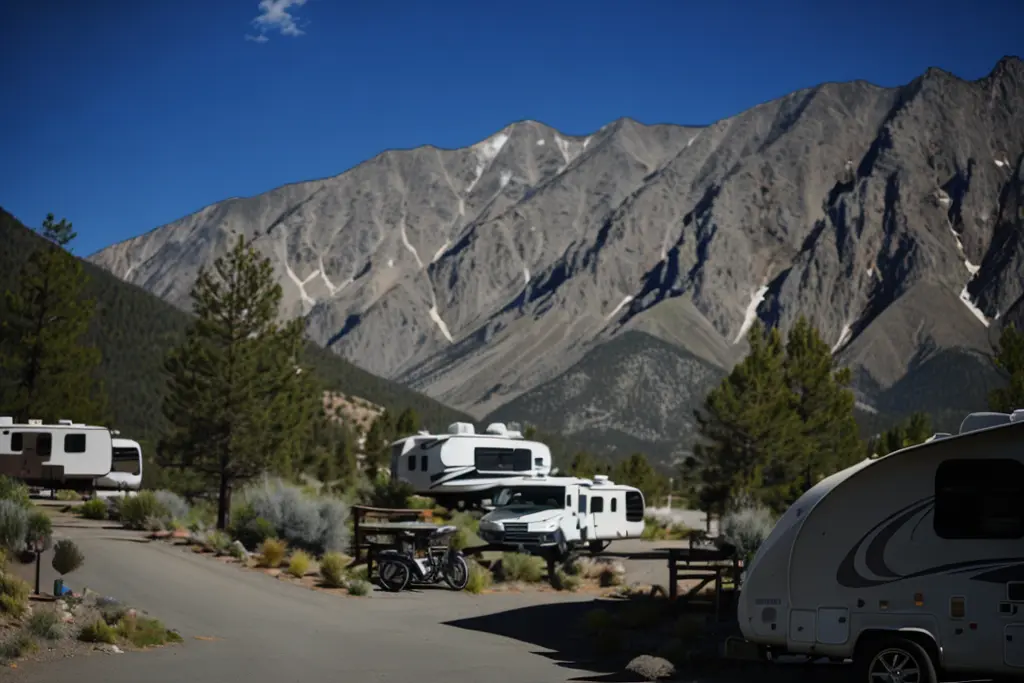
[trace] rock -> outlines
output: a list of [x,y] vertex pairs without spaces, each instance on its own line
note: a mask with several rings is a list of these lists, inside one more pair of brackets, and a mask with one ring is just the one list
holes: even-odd
[[649,655],[640,655],[632,660],[626,665],[626,669],[643,677],[648,680],[652,681],[672,677],[675,673],[675,668],[673,664],[667,660],[662,658]]
[[236,557],[243,558],[247,558],[249,555],[249,553],[241,541],[235,540],[231,545],[230,550],[231,554]]
[[74,616],[72,613],[62,609],[61,614],[61,619],[63,623],[72,623],[74,620]]

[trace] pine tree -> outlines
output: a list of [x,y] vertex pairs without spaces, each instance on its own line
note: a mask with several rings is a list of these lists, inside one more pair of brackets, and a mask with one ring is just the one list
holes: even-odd
[[812,486],[821,478],[857,462],[862,457],[863,449],[854,415],[855,396],[849,389],[851,374],[847,368],[836,369],[830,348],[804,316],[800,317],[788,333],[785,368],[787,386],[794,392],[796,399],[795,409],[802,425],[802,439],[793,455],[796,479],[789,498],[794,499]]
[[395,436],[398,438],[415,434],[420,430],[420,420],[415,410],[410,407],[402,411],[398,416],[395,427]]
[[870,441],[867,447],[869,457],[875,456],[879,457],[901,449],[925,442],[933,433],[931,419],[927,414],[918,412],[913,414],[905,420],[885,431],[876,438]]
[[371,483],[376,482],[384,462],[385,450],[389,442],[387,433],[389,431],[387,412],[385,411],[374,420],[367,432],[363,448],[365,455],[364,463],[367,476]]
[[83,296],[87,278],[81,262],[69,253],[69,246],[76,236],[70,223],[63,219],[58,223],[50,213],[43,223],[40,233],[46,242],[29,255],[19,275],[17,291],[7,291],[5,316],[0,331],[0,376],[4,412],[26,419],[36,418],[51,422],[63,418],[95,424],[107,422],[105,395],[94,374],[101,359],[99,350],[81,342],[92,320],[96,302]]
[[668,483],[654,468],[643,453],[633,453],[625,460],[618,463],[613,469],[612,478],[616,483],[623,483],[640,489],[649,505],[656,499],[667,493]]
[[763,325],[757,321],[748,334],[749,353],[720,384],[709,393],[702,408],[695,412],[701,437],[684,471],[684,476],[699,477],[701,506],[705,511],[722,513],[738,495],[748,492],[777,508],[782,506],[791,482],[793,454],[800,450],[801,424],[795,408],[797,399],[786,383],[784,350],[781,337],[775,328],[766,334]]
[[996,366],[1006,374],[1007,386],[993,390],[989,397],[990,410],[1000,412],[1009,413],[1016,409],[1024,408],[1024,336],[1016,330],[1012,323],[1003,328],[994,359]]
[[160,452],[163,466],[177,468],[187,485],[216,493],[218,502],[217,527],[224,530],[228,522],[231,493],[240,484],[267,471],[288,472],[311,444],[314,424],[323,407],[319,392],[310,372],[299,364],[305,340],[302,320],[277,323],[282,292],[275,279],[269,259],[261,258],[250,243],[240,236],[230,251],[216,260],[211,269],[202,269],[191,293],[196,318],[183,343],[169,354],[165,366],[170,380],[163,410],[171,428],[161,443]]

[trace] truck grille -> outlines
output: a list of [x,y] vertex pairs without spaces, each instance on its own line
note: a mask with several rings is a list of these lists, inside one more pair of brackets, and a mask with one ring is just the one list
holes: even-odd
[[540,534],[528,532],[528,523],[506,523],[504,526],[504,541],[508,543],[536,543]]

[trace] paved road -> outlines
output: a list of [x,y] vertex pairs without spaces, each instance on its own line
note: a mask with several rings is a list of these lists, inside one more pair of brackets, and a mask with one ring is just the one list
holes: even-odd
[[[395,595],[377,592],[364,599],[341,598],[296,587],[255,572],[246,572],[164,543],[140,543],[128,532],[110,529],[60,527],[57,534],[74,538],[86,555],[86,565],[66,579],[77,590],[88,587],[150,612],[184,635],[184,645],[140,653],[91,656],[4,670],[0,675],[32,683],[134,683],[144,679],[152,683],[221,683],[228,680],[244,680],[248,683],[283,683],[338,679],[406,683],[415,679],[443,680],[448,683],[553,682],[591,675],[553,654],[592,598],[559,596],[553,606],[551,594],[499,594],[475,596],[440,589]],[[54,577],[45,558],[44,585],[51,585]]]

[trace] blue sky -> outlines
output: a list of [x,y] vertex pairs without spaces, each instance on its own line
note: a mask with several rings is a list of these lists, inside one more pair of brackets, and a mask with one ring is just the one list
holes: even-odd
[[568,133],[588,133],[623,115],[645,122],[708,123],[799,88],[825,81],[864,79],[883,85],[903,84],[935,65],[972,80],[988,73],[1002,55],[1023,53],[1024,1],[805,0],[801,1],[573,0],[537,2],[274,0],[38,0],[6,4],[0,28],[5,63],[0,79],[5,105],[0,112],[0,205],[30,225],[38,225],[48,211],[70,219],[80,234],[74,250],[81,255],[147,231],[226,197],[254,195],[285,183],[337,174],[383,150],[429,144],[454,148],[474,143],[517,119],[537,119]]

